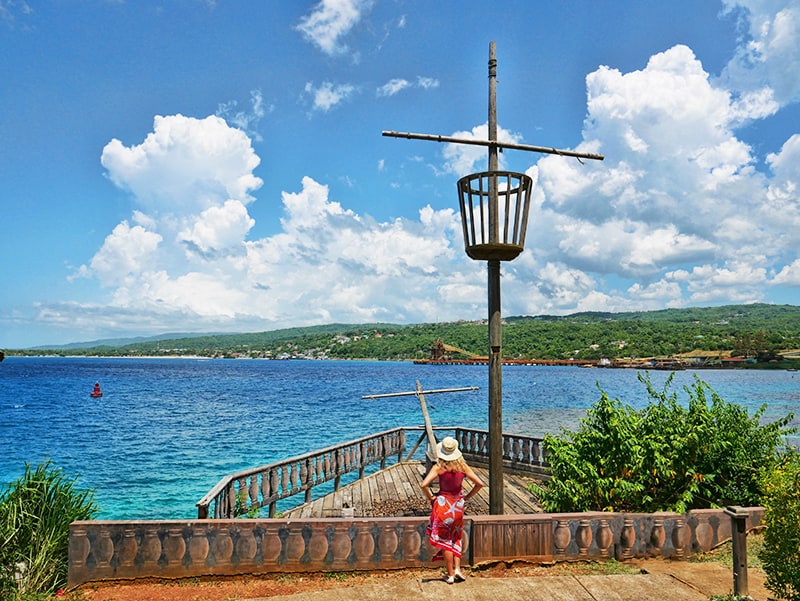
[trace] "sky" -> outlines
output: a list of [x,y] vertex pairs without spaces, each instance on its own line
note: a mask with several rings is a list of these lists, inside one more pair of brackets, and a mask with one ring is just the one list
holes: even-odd
[[800,270],[800,0],[573,0],[569,2],[373,0],[242,2],[226,0],[0,0],[0,349],[169,333],[252,332],[330,323],[416,323],[487,318],[487,265],[465,255],[456,188],[458,178],[489,168],[486,148],[383,136],[384,130],[487,139],[489,43],[496,43],[498,136],[503,141],[605,155],[603,162],[507,149],[500,156],[500,169],[528,174],[534,181],[525,251],[502,267],[502,316],[635,311],[759,302],[797,305]]

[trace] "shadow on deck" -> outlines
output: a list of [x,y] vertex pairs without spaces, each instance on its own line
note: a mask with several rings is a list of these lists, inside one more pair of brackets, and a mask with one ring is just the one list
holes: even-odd
[[[406,461],[388,467],[329,494],[282,513],[281,517],[293,519],[306,518],[356,517],[421,516],[430,514],[430,505],[419,485],[425,475],[425,464],[419,461]],[[504,477],[505,514],[529,514],[543,512],[535,495],[527,489],[528,484],[540,482],[533,477],[506,473]],[[466,503],[466,513],[472,515],[489,515],[489,478],[487,469],[473,466],[474,471],[484,483],[484,487]],[[465,492],[471,485],[466,481]],[[435,482],[431,490],[437,490]]]

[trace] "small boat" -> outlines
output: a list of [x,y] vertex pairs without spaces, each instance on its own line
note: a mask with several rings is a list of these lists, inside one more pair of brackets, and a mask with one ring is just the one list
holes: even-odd
[[94,386],[93,391],[89,394],[93,398],[99,398],[103,396],[103,394],[100,387],[99,382],[96,382]]

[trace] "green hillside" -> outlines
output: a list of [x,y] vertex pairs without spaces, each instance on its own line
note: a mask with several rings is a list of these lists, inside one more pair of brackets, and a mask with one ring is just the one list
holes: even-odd
[[[503,354],[505,358],[542,359],[589,359],[635,357],[670,356],[698,349],[713,351],[731,351],[734,355],[756,357],[763,362],[777,358],[781,350],[800,349],[800,306],[755,304],[704,308],[672,309],[648,312],[610,313],[587,312],[564,316],[508,317],[503,328]],[[487,327],[484,321],[403,325],[377,323],[355,325],[341,324],[285,329],[254,333],[193,336],[168,339],[145,339],[118,345],[105,343],[94,347],[52,349],[52,353],[66,355],[143,356],[184,355],[273,358],[359,359],[407,360],[429,358],[432,343],[437,339],[475,355],[487,355]],[[43,354],[43,349],[10,352],[8,354]]]

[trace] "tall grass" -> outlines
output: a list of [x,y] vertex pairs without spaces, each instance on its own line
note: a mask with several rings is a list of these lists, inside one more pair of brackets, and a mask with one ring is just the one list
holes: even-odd
[[68,571],[69,524],[73,521],[91,519],[98,513],[92,491],[76,489],[74,478],[69,478],[49,461],[44,461],[34,468],[27,464],[23,476],[0,491],[0,599],[33,599],[40,595],[49,595],[66,586]]

